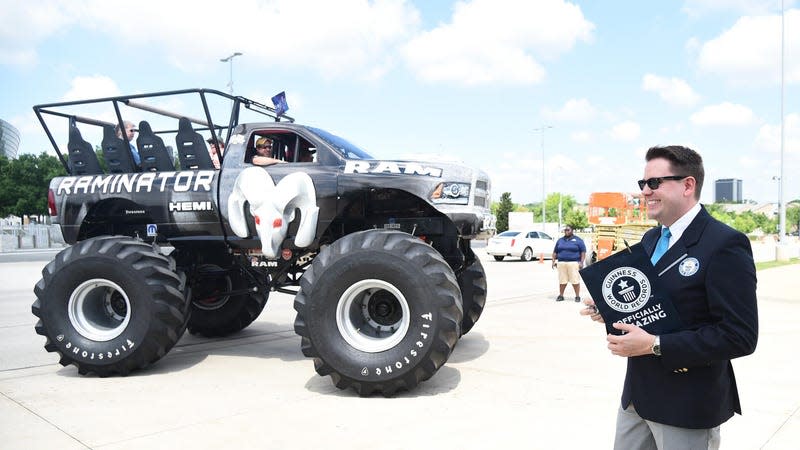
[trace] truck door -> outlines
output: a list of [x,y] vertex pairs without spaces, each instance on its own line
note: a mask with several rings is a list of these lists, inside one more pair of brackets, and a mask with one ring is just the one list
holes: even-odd
[[[336,183],[339,166],[320,163],[329,159],[315,153],[330,151],[316,143],[312,136],[305,136],[294,130],[278,129],[256,129],[242,142],[242,147],[226,156],[219,186],[219,205],[227,238],[232,245],[244,248],[261,248],[265,255],[269,256],[269,240],[276,249],[288,237],[287,245],[307,247],[311,244],[303,236],[317,240],[334,218],[336,213]],[[263,166],[258,166],[251,163],[255,142],[261,137],[267,137],[273,141],[272,157],[286,162]],[[313,151],[311,160],[300,161],[300,149]],[[239,159],[229,161],[228,156]]]

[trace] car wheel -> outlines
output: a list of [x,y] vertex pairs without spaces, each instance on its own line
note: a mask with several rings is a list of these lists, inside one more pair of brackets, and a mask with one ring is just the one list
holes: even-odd
[[496,255],[495,254],[494,259],[497,261],[502,261],[504,260],[504,256]]
[[521,259],[526,262],[532,261],[533,257],[533,252],[531,248],[530,247],[526,247],[523,252],[521,256]]
[[121,236],[103,236],[82,241],[60,252],[42,271],[42,278],[33,289],[37,298],[31,310],[39,319],[35,329],[37,333],[46,337],[45,350],[59,354],[61,365],[76,365],[80,374],[97,373],[100,377],[115,374],[127,375],[131,371],[143,368],[163,357],[180,338],[185,326],[186,301],[182,291],[184,279],[176,273],[174,260],[159,253],[154,247],[139,240]]
[[487,291],[486,276],[480,260],[475,258],[474,262],[463,271],[458,277],[458,281],[462,296],[464,313],[461,328],[462,335],[468,333],[479,319],[486,303]]
[[227,269],[213,264],[205,264],[198,267],[192,284],[191,313],[188,325],[189,333],[210,337],[225,336],[240,331],[250,325],[262,312],[268,299],[269,291],[254,291],[233,295],[225,294],[228,292],[247,289],[252,287],[243,273],[234,265],[226,263]]
[[459,286],[451,268],[434,248],[406,233],[379,230],[359,232],[343,237],[321,251],[300,280],[300,290],[293,303],[297,313],[294,327],[301,340],[303,354],[313,358],[316,371],[322,376],[329,375],[339,389],[354,388],[362,397],[377,392],[389,397],[399,390],[409,390],[430,377],[446,362],[460,335],[463,312]]

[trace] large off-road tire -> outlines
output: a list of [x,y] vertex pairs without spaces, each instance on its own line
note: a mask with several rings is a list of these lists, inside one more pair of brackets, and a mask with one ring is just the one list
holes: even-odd
[[59,354],[61,365],[76,365],[80,374],[95,373],[102,377],[115,374],[126,375],[131,371],[143,368],[163,357],[176,343],[184,330],[186,307],[183,291],[183,278],[175,273],[175,260],[161,254],[149,244],[125,236],[105,236],[85,240],[60,252],[42,271],[43,276],[34,289],[37,298],[32,307],[32,313],[40,318],[35,328],[37,333],[46,337],[45,350]]
[[487,285],[485,272],[479,259],[475,258],[473,263],[464,270],[457,278],[462,295],[463,309],[463,319],[461,325],[461,331],[462,335],[468,333],[479,319],[485,306],[487,294]]
[[374,230],[355,233],[344,237],[322,250],[300,280],[300,290],[293,305],[297,311],[295,330],[301,337],[303,354],[314,359],[315,369],[321,376],[330,375],[335,385],[341,389],[352,387],[363,397],[378,391],[388,397],[400,390],[409,390],[428,379],[446,362],[458,340],[463,312],[459,287],[452,270],[435,249],[409,234],[395,231]]
[[189,333],[210,337],[225,336],[240,331],[252,323],[262,312],[268,299],[269,291],[263,290],[235,295],[218,295],[231,291],[247,289],[253,287],[245,275],[234,264],[227,270],[211,263],[199,266],[195,273],[196,277],[192,284],[191,305],[191,313],[188,325]]

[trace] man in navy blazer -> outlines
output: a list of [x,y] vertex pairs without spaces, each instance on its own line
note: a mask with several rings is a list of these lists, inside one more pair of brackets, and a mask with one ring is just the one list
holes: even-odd
[[[627,370],[617,422],[615,449],[660,449],[719,448],[719,425],[741,410],[731,359],[750,354],[756,349],[758,330],[756,291],[756,273],[750,243],[746,236],[713,218],[699,203],[704,177],[702,157],[685,146],[652,147],[647,153],[644,180],[638,181],[647,203],[649,217],[662,224],[643,235],[642,244],[653,256],[654,266],[684,325],[681,330],[655,337],[635,325],[615,323],[614,327],[625,332],[622,336],[607,335],[608,347],[614,355],[628,357]],[[602,322],[591,300],[586,300],[587,307],[582,313]]]

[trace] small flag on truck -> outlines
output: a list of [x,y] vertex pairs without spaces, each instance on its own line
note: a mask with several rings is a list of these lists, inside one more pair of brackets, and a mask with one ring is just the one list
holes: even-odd
[[276,111],[278,118],[290,109],[286,100],[285,90],[276,95],[271,98]]

